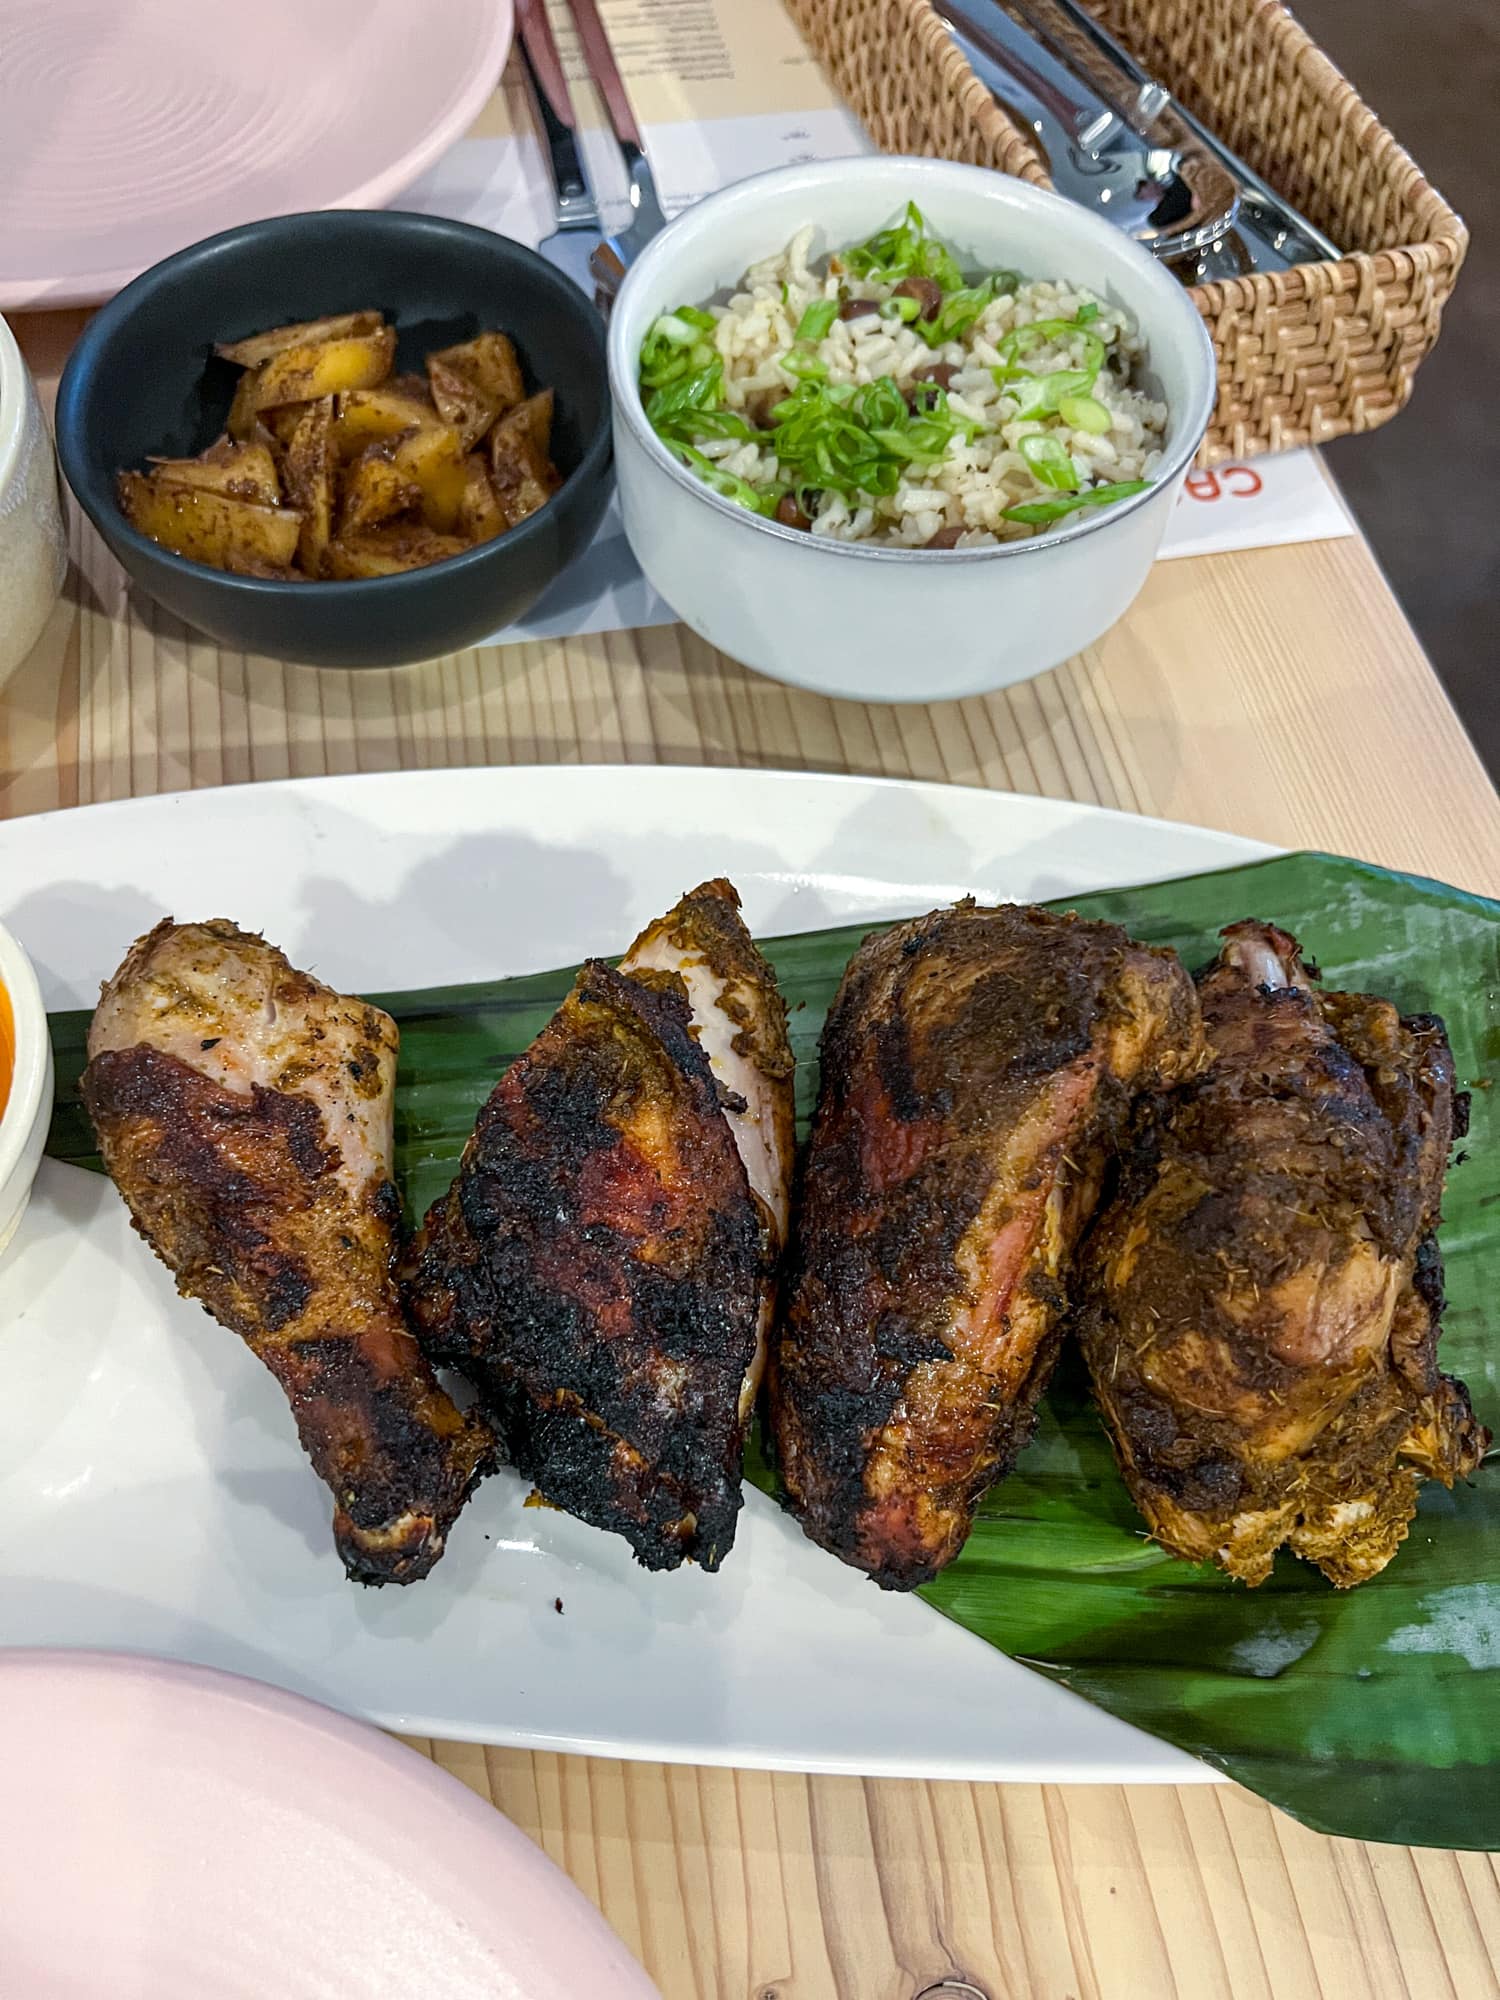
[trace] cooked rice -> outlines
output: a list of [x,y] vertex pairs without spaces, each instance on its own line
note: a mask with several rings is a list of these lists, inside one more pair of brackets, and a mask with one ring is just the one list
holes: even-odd
[[[863,385],[887,375],[905,392],[917,372],[945,362],[955,369],[948,400],[953,413],[986,426],[970,443],[954,436],[942,461],[925,469],[912,466],[894,494],[851,499],[824,491],[812,516],[813,532],[841,540],[919,547],[946,529],[963,531],[956,545],[965,549],[1030,538],[1053,527],[1004,519],[1003,510],[1024,503],[1056,499],[1056,491],[1039,482],[1019,448],[1022,436],[1046,431],[1097,481],[1151,480],[1159,462],[1168,410],[1131,383],[1145,355],[1131,316],[1081,286],[1063,280],[1034,279],[991,301],[964,335],[932,348],[906,323],[872,316],[835,321],[816,349],[831,384]],[[796,386],[796,378],[779,365],[792,350],[801,316],[814,301],[842,296],[836,255],[820,270],[808,261],[816,230],[809,225],[796,234],[783,252],[752,267],[726,305],[712,303],[727,406],[759,424],[770,401]],[[1019,419],[1016,400],[999,387],[991,371],[1000,361],[996,344],[1012,329],[1044,319],[1073,318],[1085,304],[1098,308],[1088,327],[1106,345],[1106,361],[1090,394],[1110,412],[1110,428],[1101,434],[1071,427],[1058,415]],[[705,457],[759,489],[771,488],[781,477],[775,454],[762,443],[708,438],[696,443]],[[1084,344],[1070,336],[1027,350],[1024,366],[1036,375],[1079,366]],[[897,287],[846,277],[843,292],[882,303]]]

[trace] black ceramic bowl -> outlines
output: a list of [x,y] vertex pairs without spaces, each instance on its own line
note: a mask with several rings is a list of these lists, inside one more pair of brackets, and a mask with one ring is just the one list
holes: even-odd
[[[386,667],[474,645],[524,614],[592,537],[612,489],[612,454],[604,327],[594,307],[573,283],[533,251],[481,228],[412,213],[329,211],[274,218],[232,229],[167,258],[130,284],[89,323],[68,362],[56,400],[59,459],[74,493],[112,551],[139,587],[173,614],[234,649],[337,667]],[[398,331],[397,371],[420,371],[426,353],[493,327],[508,333],[518,350],[530,390],[551,385],[556,395],[552,454],[565,483],[544,507],[508,533],[459,556],[403,575],[366,581],[286,582],[236,576],[180,558],[131,528],[115,501],[116,474],[155,455],[194,455],[221,433],[240,370],[213,357],[212,346],[277,324],[378,307]]]

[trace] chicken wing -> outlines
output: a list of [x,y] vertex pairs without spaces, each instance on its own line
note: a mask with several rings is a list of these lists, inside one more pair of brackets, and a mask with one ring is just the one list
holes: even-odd
[[1379,1572],[1405,1537],[1423,1475],[1450,1485],[1475,1467],[1488,1439],[1473,1418],[1465,1389],[1436,1367],[1443,1273],[1435,1242],[1449,1145],[1465,1122],[1443,1024],[1431,1014],[1404,1019],[1382,998],[1312,991],[1295,939],[1267,924],[1231,925],[1221,955],[1199,984],[1212,1065],[1150,1119],[1116,1197],[1089,1240],[1079,1331],[1122,1472],[1156,1539],[1173,1554],[1217,1565],[1252,1585],[1264,1581],[1283,1542],[1345,1588]]
[[440,1386],[401,1318],[393,1273],[399,1205],[390,1179],[397,1031],[389,1016],[292,968],[280,951],[226,921],[180,925],[168,920],[137,942],[103,991],[91,1028],[81,1091],[108,1169],[128,1203],[135,1226],[177,1277],[179,1289],[240,1335],[283,1385],[306,1453],[334,1494],[334,1539],[351,1578],[370,1584],[413,1581],[430,1570],[473,1484],[491,1462],[493,1441],[483,1421],[462,1415]]
[[771,1387],[777,1454],[790,1501],[811,1537],[888,1588],[910,1588],[937,1573],[964,1545],[978,1500],[1024,1445],[1055,1357],[1073,1247],[1097,1200],[1105,1162],[1137,1091],[1186,1075],[1201,1056],[1201,1032],[1192,984],[1173,955],[1134,944],[1121,929],[1022,907],[986,909],[965,902],[866,939],[851,961],[824,1028],[820,1095],[802,1185]]
[[625,1537],[644,1566],[670,1569],[688,1558],[715,1569],[731,1546],[740,1502],[740,1464],[756,1379],[758,1339],[777,1227],[784,1226],[790,1131],[790,1062],[780,995],[740,921],[730,885],[713,883],[697,891],[639,939],[627,961],[634,976],[591,961],[544,1032],[502,1078],[481,1112],[452,1191],[430,1211],[407,1266],[408,1308],[430,1353],[463,1369],[477,1385],[515,1464],[551,1503]]

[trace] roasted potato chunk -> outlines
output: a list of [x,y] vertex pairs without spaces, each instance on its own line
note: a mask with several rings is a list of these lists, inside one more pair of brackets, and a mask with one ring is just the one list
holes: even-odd
[[300,404],[291,404],[261,412],[255,422],[264,431],[274,447],[282,452],[289,445],[303,411],[308,406]]
[[407,432],[391,446],[393,464],[420,489],[420,508],[428,526],[444,534],[452,532],[457,524],[463,500],[466,479],[460,435],[452,426],[436,425]]
[[195,459],[152,458],[149,462],[155,469],[153,477],[176,486],[192,486],[223,493],[271,507],[280,506],[282,493],[274,456],[267,442],[256,440],[237,443],[223,437]]
[[561,484],[561,478],[547,454],[551,423],[552,393],[549,389],[519,405],[496,424],[490,436],[491,474],[497,501],[509,527],[539,510]]
[[284,571],[296,553],[303,516],[296,510],[268,507],[201,487],[175,485],[159,477],[126,472],[119,475],[118,492],[123,513],[138,531],[188,559],[223,569],[263,566]]
[[281,582],[305,582],[311,580],[294,566],[281,567],[254,557],[244,558],[233,554],[226,566],[232,573]]
[[333,440],[334,399],[329,396],[303,406],[286,449],[284,471],[287,499],[303,516],[297,551],[300,568],[309,578],[320,575],[323,554],[331,537],[336,497],[336,459]]
[[507,334],[490,330],[426,357],[423,373],[394,373],[397,336],[380,311],[368,310],[290,323],[218,344],[215,355],[243,369],[227,416],[226,434],[195,458],[157,457],[146,471],[121,471],[117,486],[120,509],[136,528],[186,558],[246,575],[306,579],[363,579],[393,575],[447,558],[501,535],[542,507],[562,481],[551,460],[552,390],[527,395],[519,357]]
[[215,345],[215,355],[244,367],[253,368],[293,347],[314,345],[333,340],[377,332],[383,325],[383,315],[377,311],[361,311],[280,326],[236,341]]
[[429,421],[438,421],[439,415],[433,400],[428,379],[425,374],[407,372],[390,376],[382,386],[384,392],[403,398],[422,409]]
[[254,372],[251,406],[257,412],[378,385],[391,373],[395,349],[395,332],[382,326],[372,332],[288,347],[274,354]]
[[[488,332],[427,357],[434,399],[441,414],[450,422],[460,423],[457,405],[446,407],[443,396],[453,396],[452,378],[458,377],[497,415],[502,415],[525,397],[523,376],[513,343],[504,333]],[[438,376],[443,377],[444,389],[439,391]]]
[[325,574],[333,579],[359,580],[403,573],[464,552],[470,545],[456,536],[438,534],[424,526],[399,524],[371,530],[352,539],[334,538],[325,553]]
[[499,414],[496,404],[474,384],[432,356],[428,363],[433,399],[442,416],[459,431],[463,449],[468,452],[481,440]]
[[554,411],[554,392],[548,387],[520,403],[503,419],[507,436],[524,438],[543,459],[549,459]]
[[465,458],[465,483],[458,524],[459,532],[475,543],[491,539],[503,533],[510,524],[500,506],[483,456],[476,452]]
[[419,398],[397,388],[395,380],[377,388],[350,392],[337,398],[335,421],[335,446],[341,458],[349,460],[370,444],[394,438],[411,429],[440,424],[441,419],[426,392]]
[[254,397],[255,377],[253,373],[246,373],[240,377],[226,420],[226,431],[231,440],[238,442],[250,442],[259,428],[265,428],[259,422]]
[[356,539],[365,531],[400,514],[417,509],[422,504],[422,489],[411,475],[396,463],[392,443],[369,445],[347,468],[343,483],[343,495],[339,515],[339,536],[346,539]]

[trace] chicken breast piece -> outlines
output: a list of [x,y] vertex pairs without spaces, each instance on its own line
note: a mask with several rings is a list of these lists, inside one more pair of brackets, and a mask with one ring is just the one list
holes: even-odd
[[772,1355],[771,1399],[777,1453],[790,1502],[811,1537],[888,1588],[911,1588],[935,1574],[964,1546],[979,1499],[1024,1445],[1057,1349],[1073,1247],[1097,1200],[1105,1165],[1137,1092],[1189,1074],[1202,1053],[1194,987],[1173,955],[1136,944],[1120,929],[1023,907],[981,908],[967,902],[869,937],[854,954],[829,1014],[821,1046],[821,1084],[788,1267],[786,1307]]
[[748,1420],[761,1382],[775,1299],[775,1279],[786,1244],[795,1143],[794,1060],[787,1030],[786,1008],[772,970],[741,919],[739,894],[727,880],[718,877],[699,886],[639,935],[621,962],[620,972],[638,978],[660,973],[681,981],[690,1012],[690,1030],[706,1055],[760,1215],[764,1265],[755,1353],[740,1390],[741,1415]]
[[682,979],[664,972],[633,980],[597,961],[587,964],[551,1022],[500,1080],[481,1112],[450,1193],[431,1208],[406,1266],[406,1295],[413,1322],[430,1354],[465,1371],[493,1415],[511,1460],[549,1502],[624,1537],[647,1568],[674,1568],[688,1558],[715,1569],[731,1547],[740,1503],[740,1468],[747,1417],[742,1389],[754,1357],[763,1269],[762,1223],[707,1055],[695,1035]]
[[1123,1476],[1157,1540],[1174,1555],[1216,1564],[1252,1585],[1265,1580],[1283,1543],[1345,1588],[1379,1573],[1406,1535],[1422,1476],[1451,1484],[1474,1468],[1488,1443],[1462,1385],[1438,1371],[1436,1349],[1443,1298],[1437,1231],[1449,1145],[1465,1124],[1443,1023],[1429,1014],[1402,1019],[1389,1001],[1351,993],[1317,994],[1294,939],[1266,923],[1231,925],[1220,957],[1199,982],[1212,1066],[1155,1112],[1088,1247],[1079,1332]]
[[399,1205],[390,1177],[397,1029],[387,1015],[294,969],[280,951],[224,920],[182,925],[168,919],[136,943],[102,993],[89,1035],[89,1063],[79,1086],[106,1162],[139,1231],[174,1273],[180,1290],[245,1339],[286,1391],[304,1449],[335,1497],[334,1541],[351,1577],[364,1583],[408,1582],[427,1574],[474,1483],[492,1461],[493,1441],[484,1421],[458,1412],[402,1322],[393,1273]]

